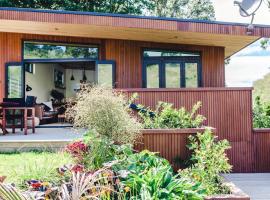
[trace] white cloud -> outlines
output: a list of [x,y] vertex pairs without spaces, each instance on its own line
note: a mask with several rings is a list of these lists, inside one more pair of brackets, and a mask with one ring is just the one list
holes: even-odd
[[228,64],[226,67],[226,85],[230,87],[239,87],[244,86],[249,87],[253,85],[253,82],[264,77],[265,74],[270,73],[270,57],[248,56],[241,57],[235,56],[231,59],[229,66]]
[[270,47],[268,47],[265,49],[264,50],[261,46],[260,40],[252,44],[235,54],[235,56],[270,56]]
[[[212,0],[213,3],[215,8],[216,16],[216,20],[219,21],[233,22],[250,23],[251,19],[249,18],[241,17],[239,13],[239,8],[236,6],[234,6],[234,0]],[[257,24],[261,24],[270,25],[270,10],[267,6],[265,2],[263,2],[261,6],[257,12],[255,16],[254,23]]]

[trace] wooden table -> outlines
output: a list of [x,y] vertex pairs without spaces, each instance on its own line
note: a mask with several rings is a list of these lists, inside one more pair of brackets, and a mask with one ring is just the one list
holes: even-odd
[[[24,134],[27,135],[27,131],[28,127],[27,123],[29,119],[30,120],[32,121],[32,127],[31,125],[32,131],[34,134],[35,132],[35,121],[34,123],[35,108],[33,107],[2,107],[3,116],[2,125],[3,130],[3,134],[5,134],[7,133],[6,129],[7,125],[7,110],[12,111],[11,117],[13,113],[15,116],[15,111],[18,110],[22,112],[23,114],[23,122]],[[13,128],[13,133],[15,133],[15,125],[13,121],[12,130]],[[32,111],[31,112],[30,116],[28,116],[28,111]]]

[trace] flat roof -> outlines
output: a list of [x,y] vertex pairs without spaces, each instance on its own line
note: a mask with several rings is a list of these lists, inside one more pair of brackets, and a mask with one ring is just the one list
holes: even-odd
[[201,20],[182,19],[146,16],[140,16],[121,14],[69,11],[46,10],[23,8],[12,8],[0,7],[0,31],[5,32],[21,33],[68,36],[100,38],[132,40],[167,43],[188,44],[210,46],[218,46],[225,47],[225,57],[228,57],[262,37],[270,37],[270,26],[266,25],[254,25],[254,29],[252,34],[247,34],[247,28],[248,24],[225,22]]

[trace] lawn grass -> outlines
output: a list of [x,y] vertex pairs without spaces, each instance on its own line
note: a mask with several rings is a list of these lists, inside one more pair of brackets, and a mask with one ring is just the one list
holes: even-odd
[[0,176],[7,176],[7,180],[4,182],[12,183],[21,188],[25,188],[26,186],[25,182],[28,180],[38,180],[47,181],[51,183],[55,183],[59,182],[61,178],[57,172],[57,168],[62,166],[66,164],[72,163],[72,159],[69,155],[65,153],[37,152],[26,152],[24,153],[10,153],[8,154],[0,153]]

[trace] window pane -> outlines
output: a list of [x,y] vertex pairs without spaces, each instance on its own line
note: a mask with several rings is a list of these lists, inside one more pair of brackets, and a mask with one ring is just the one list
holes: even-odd
[[185,75],[186,87],[189,88],[194,88],[198,87],[198,67],[197,63],[186,63],[185,66]]
[[147,83],[146,87],[149,88],[159,88],[159,65],[157,64],[150,64],[146,66],[146,75]]
[[24,59],[58,59],[79,58],[98,59],[98,47],[95,45],[86,45],[63,44],[53,43],[52,43],[30,42],[25,41],[27,42],[24,42]]
[[97,71],[98,69],[98,75],[97,80],[98,84],[104,86],[104,87],[108,87],[112,88],[113,86],[113,65],[111,64],[98,64]]
[[177,56],[179,57],[184,56],[200,56],[200,54],[199,53],[189,52],[176,51],[170,50],[145,50],[144,53],[144,57],[160,57]]
[[10,98],[21,98],[23,97],[23,93],[22,76],[22,67],[20,66],[8,66],[8,81],[7,79],[8,85],[8,93],[7,97]]
[[165,64],[166,82],[166,88],[179,88],[180,86],[180,64],[176,63],[167,63]]

